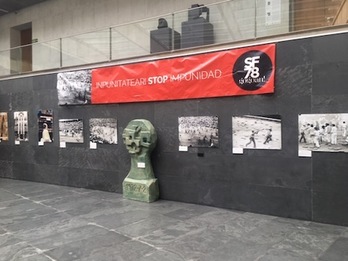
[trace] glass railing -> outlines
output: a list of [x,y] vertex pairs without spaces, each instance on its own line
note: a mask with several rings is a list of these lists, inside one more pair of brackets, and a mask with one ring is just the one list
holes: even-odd
[[[193,6],[185,10],[148,19],[111,27],[105,29],[57,39],[50,41],[33,43],[29,46],[22,46],[0,51],[0,77],[19,74],[106,62],[146,56],[190,48],[230,43],[264,37],[333,26],[337,24],[337,17],[340,17],[340,21],[347,21],[346,13],[339,13],[346,1],[336,0],[327,1],[315,0],[304,1],[290,0],[232,0],[204,6]],[[31,53],[30,58],[25,54],[30,46]]]

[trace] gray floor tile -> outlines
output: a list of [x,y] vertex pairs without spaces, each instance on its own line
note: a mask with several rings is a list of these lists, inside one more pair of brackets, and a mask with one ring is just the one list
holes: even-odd
[[3,189],[0,189],[0,202],[2,202],[12,200],[20,199],[20,197]]
[[[45,252],[46,255],[51,257],[56,260],[62,261],[67,260],[67,261],[74,260],[81,260],[88,259],[92,255],[99,249],[104,248],[112,248],[115,244],[119,244],[125,241],[129,240],[129,238],[114,232],[107,231],[103,234],[92,233],[86,238],[82,234],[80,239],[72,242],[65,241],[59,246],[51,250]],[[93,260],[98,260],[97,258]],[[78,236],[78,234],[75,235]]]
[[113,261],[221,261],[303,261],[320,260],[325,261],[348,260],[348,227],[335,226],[306,221],[276,217],[162,200],[150,204],[125,199],[119,194],[14,180],[0,179],[0,260],[50,261],[54,260]]
[[170,226],[178,223],[178,220],[159,214],[149,218],[143,219],[139,221],[125,226],[119,227],[115,229],[116,231],[128,236],[132,237],[142,237],[148,235],[161,228]]
[[336,240],[328,249],[319,259],[319,260],[324,261],[339,261],[348,260],[348,238],[340,238]]
[[[79,260],[84,261],[127,261],[142,260],[152,255],[157,249],[152,246],[148,245],[136,240],[129,240],[119,243],[115,242],[110,245],[100,245],[91,251],[85,252],[84,256]],[[160,261],[166,261],[165,260]]]

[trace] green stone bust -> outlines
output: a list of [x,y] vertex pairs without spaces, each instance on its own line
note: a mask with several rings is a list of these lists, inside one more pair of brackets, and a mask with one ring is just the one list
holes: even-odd
[[142,119],[135,119],[130,122],[124,130],[122,135],[124,143],[131,157],[131,167],[129,172],[123,183],[123,194],[125,198],[147,202],[152,202],[158,199],[159,193],[158,182],[154,174],[150,158],[152,150],[155,148],[157,140],[157,135],[155,129],[149,120]]

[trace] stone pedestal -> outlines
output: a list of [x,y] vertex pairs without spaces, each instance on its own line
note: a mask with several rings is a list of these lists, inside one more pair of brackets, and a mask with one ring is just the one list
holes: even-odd
[[148,202],[152,202],[157,200],[159,196],[159,190],[158,183],[157,179],[138,180],[129,178],[126,178],[123,182],[123,195],[125,198],[139,201]]

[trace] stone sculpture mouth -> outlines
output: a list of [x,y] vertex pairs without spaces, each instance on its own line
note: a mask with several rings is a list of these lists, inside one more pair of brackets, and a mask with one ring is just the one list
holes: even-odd
[[140,147],[136,144],[137,143],[133,141],[129,146],[129,152],[134,154],[140,151]]

